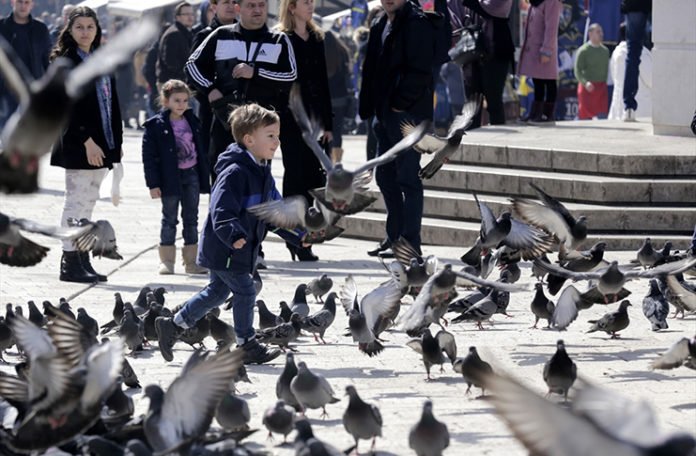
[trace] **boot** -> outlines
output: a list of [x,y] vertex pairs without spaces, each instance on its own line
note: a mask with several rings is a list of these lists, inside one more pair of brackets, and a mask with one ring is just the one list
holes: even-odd
[[61,281],[83,283],[93,283],[98,281],[98,277],[84,270],[80,261],[79,252],[75,251],[64,251],[61,259],[59,280]]
[[80,252],[79,257],[81,264],[84,270],[89,273],[96,276],[99,282],[106,282],[108,278],[104,275],[98,274],[93,268],[91,264],[90,259],[89,252]]
[[542,116],[538,120],[530,119],[530,124],[541,125],[555,125],[555,102],[543,102]]
[[523,122],[538,121],[542,120],[543,108],[544,103],[541,101],[533,101],[532,107],[525,117],[519,119]]
[[173,245],[160,245],[159,248],[160,265],[159,270],[159,274],[164,275],[169,275],[174,274],[174,268],[176,251],[176,247]]
[[338,163],[342,161],[342,156],[343,158],[344,151],[342,148],[338,147],[333,147],[331,150],[331,158],[333,163]]
[[291,256],[292,261],[298,260],[302,262],[312,262],[320,260],[312,251],[311,247],[300,247],[288,246],[289,250],[290,250]]
[[196,259],[198,247],[198,244],[192,244],[190,245],[184,245],[182,249],[182,261],[185,267],[185,272],[188,274],[207,274],[208,270],[196,264]]

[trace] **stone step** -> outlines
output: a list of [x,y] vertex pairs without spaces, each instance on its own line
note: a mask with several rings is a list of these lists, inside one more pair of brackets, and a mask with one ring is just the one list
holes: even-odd
[[[457,248],[462,248],[462,253],[475,242],[481,224],[469,222],[447,220],[424,217],[422,223],[421,237],[423,244],[438,245],[447,245]],[[338,224],[346,230],[342,236],[379,241],[385,237],[384,223],[386,219],[386,214],[375,212],[363,212],[341,219]],[[608,250],[637,250],[642,244],[646,236],[642,235],[606,234],[596,233],[588,235],[586,243],[587,248],[599,240],[606,241]],[[667,241],[672,241],[675,249],[686,249],[690,244],[691,236],[671,236],[658,235],[650,237],[654,244],[660,246]]]
[[[658,233],[686,235],[693,232],[693,227],[696,222],[696,206],[686,207],[648,207],[614,206],[574,203],[563,203],[575,217],[582,215],[587,217],[590,230],[601,232],[611,232],[624,231],[632,233]],[[473,195],[469,193],[433,190],[425,189],[424,194],[424,216],[431,217],[476,222],[480,221],[480,214]],[[496,215],[512,208],[508,197],[484,194],[478,194],[479,200],[486,203]],[[379,191],[371,191],[371,195],[379,199],[370,207],[371,211],[385,212],[384,202]]]
[[547,193],[561,200],[588,203],[597,203],[641,205],[659,204],[668,205],[696,204],[696,182],[692,179],[643,179],[597,175],[562,173],[520,169],[506,169],[488,166],[447,164],[430,179],[425,182],[426,188],[441,190],[477,192],[504,195],[534,196],[534,191],[529,185],[530,181],[535,183]]

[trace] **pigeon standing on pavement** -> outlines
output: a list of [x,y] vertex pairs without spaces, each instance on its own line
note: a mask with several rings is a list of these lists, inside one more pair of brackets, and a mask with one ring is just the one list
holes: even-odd
[[306,298],[307,284],[299,284],[296,288],[294,296],[292,301],[290,304],[290,309],[293,313],[297,313],[301,317],[308,317],[310,310]]
[[295,418],[295,409],[287,404],[282,400],[278,400],[274,406],[268,408],[263,415],[262,424],[268,429],[268,438],[272,438],[272,433],[278,433],[283,435],[283,443],[286,443],[288,434],[291,433],[294,428]]
[[90,335],[95,338],[98,336],[99,330],[99,326],[97,320],[91,317],[84,308],[81,307],[76,310],[78,311],[77,320]]
[[219,318],[213,313],[209,312],[206,316],[210,323],[210,334],[218,345],[229,345],[236,344],[236,336],[234,331],[234,327],[225,322]]
[[126,308],[117,333],[124,341],[130,351],[129,354],[134,357],[136,351],[141,351],[144,338],[144,327],[143,323],[135,314],[132,308]]
[[543,377],[549,389],[547,395],[553,393],[562,394],[566,403],[569,390],[577,378],[577,367],[567,354],[563,340],[557,340],[557,350],[552,357],[545,363],[543,371]]
[[321,417],[324,418],[328,416],[325,408],[327,404],[331,404],[341,401],[335,395],[333,388],[323,376],[314,373],[310,371],[305,362],[302,361],[297,364],[298,370],[297,374],[290,383],[290,389],[300,404],[303,410],[322,408],[322,413]]
[[651,362],[650,369],[661,369],[665,370],[672,369],[683,366],[696,370],[696,335],[692,339],[682,338],[671,346],[668,350],[655,360]]
[[297,313],[293,313],[290,318],[290,322],[283,323],[275,327],[260,330],[256,332],[256,337],[259,342],[264,342],[270,344],[278,345],[283,352],[286,348],[294,351],[294,348],[290,347],[290,343],[294,342],[300,335],[302,327],[302,319]]
[[349,403],[343,415],[342,421],[345,429],[353,438],[355,442],[355,448],[356,454],[360,454],[358,448],[360,439],[372,439],[371,452],[374,453],[376,438],[382,436],[383,419],[377,406],[364,402],[358,394],[356,389],[352,384],[346,387],[346,393],[349,397]]
[[28,308],[29,320],[34,324],[39,327],[43,327],[47,324],[47,319],[46,318],[31,299],[27,303]]
[[256,300],[256,306],[258,310],[259,320],[259,329],[263,330],[269,328],[274,327],[284,322],[281,317],[274,314],[269,310],[263,300]]
[[454,370],[462,375],[468,387],[465,394],[469,394],[472,385],[482,389],[482,397],[485,392],[485,386],[482,379],[485,375],[492,373],[492,367],[485,361],[481,359],[477,351],[476,347],[472,346],[469,349],[469,353],[463,358],[457,359],[453,364]]
[[547,328],[550,327],[552,318],[555,308],[554,303],[545,296],[542,283],[538,282],[535,285],[536,290],[535,295],[531,303],[531,310],[535,317],[535,321],[532,327],[536,329],[539,320],[543,319],[547,320]]
[[14,345],[14,338],[12,330],[8,323],[4,317],[0,316],[0,361],[8,365],[8,363],[3,356],[4,352],[10,348]]
[[330,292],[333,285],[333,281],[327,274],[323,274],[318,278],[312,280],[307,284],[306,293],[312,295],[316,301],[323,303],[322,296],[323,296]]
[[628,300],[625,300],[620,303],[619,309],[615,311],[606,314],[598,320],[589,320],[594,325],[586,333],[590,333],[598,331],[603,331],[611,335],[611,339],[614,339],[620,336],[618,332],[626,328],[630,322],[627,307],[632,306]]
[[[411,339],[406,345],[422,355],[422,360],[426,370],[427,376],[427,380],[431,380],[430,373],[431,366],[438,364],[441,368],[441,372],[444,371],[442,366],[448,359],[452,364],[456,360],[457,350],[455,339],[451,333],[443,330],[439,331],[434,337],[429,329],[425,329],[421,338],[417,339]],[[443,352],[447,354],[447,359],[443,356]]]
[[326,331],[331,325],[335,319],[337,294],[333,291],[327,298],[322,309],[314,314],[302,319],[301,326],[302,329],[313,334],[316,342],[318,342],[317,333],[323,344],[327,344],[323,337]]
[[433,404],[431,400],[426,400],[423,405],[422,415],[420,419],[411,429],[409,433],[409,447],[414,450],[417,456],[442,456],[444,450],[449,446],[450,438],[447,426],[435,418],[433,414]]
[[649,283],[649,289],[647,294],[643,299],[642,306],[643,312],[647,319],[650,321],[653,331],[658,331],[662,329],[668,329],[667,317],[669,316],[669,305],[659,288],[657,279],[651,279]]
[[251,416],[247,401],[230,392],[224,395],[217,405],[215,413],[215,417],[220,426],[227,431],[233,431],[233,432],[249,430],[249,423]]
[[663,254],[659,251],[654,249],[650,238],[646,237],[643,244],[637,252],[636,257],[641,266],[646,269],[654,266],[664,258]]
[[305,418],[300,418],[295,420],[295,427],[297,431],[297,435],[295,439],[295,452],[296,456],[345,456],[344,452],[339,450],[331,445],[322,441],[315,437],[309,420]]
[[293,312],[290,308],[290,306],[285,301],[281,301],[279,304],[280,309],[280,313],[279,315],[283,321],[279,323],[285,322],[289,322],[291,316]]
[[300,404],[291,389],[291,381],[296,377],[298,370],[294,360],[294,354],[289,351],[286,355],[286,362],[283,370],[277,380],[276,385],[276,397],[280,400],[284,401],[287,405],[294,407],[298,412],[302,408]]

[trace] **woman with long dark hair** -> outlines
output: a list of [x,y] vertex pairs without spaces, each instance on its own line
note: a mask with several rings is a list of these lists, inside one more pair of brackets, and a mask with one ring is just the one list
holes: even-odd
[[[70,218],[80,219],[84,218],[91,219],[94,207],[99,196],[99,188],[109,169],[121,161],[122,149],[122,123],[114,77],[104,76],[96,81],[94,87],[75,104],[68,126],[52,151],[51,165],[65,168],[65,198],[61,221],[61,226],[67,226]],[[71,12],[49,59],[67,58],[77,66],[90,57],[100,44],[102,33],[96,13],[88,7],[78,6]],[[70,242],[64,242],[60,270],[60,281],[87,283],[106,280],[106,276],[97,274],[91,266],[88,252],[78,252]]]
[[[279,20],[278,29],[288,35],[292,44],[297,65],[297,79],[300,86],[302,99],[307,110],[321,121],[324,132],[321,140],[326,147],[331,143],[333,136],[331,97],[329,90],[324,45],[324,32],[313,22],[314,0],[281,0],[279,11]],[[312,204],[313,199],[307,191],[325,185],[325,175],[318,160],[302,138],[300,130],[290,111],[281,112],[281,145],[284,169],[283,186],[283,196],[302,195]],[[287,243],[293,261],[297,255],[300,261],[314,261],[318,260],[309,247],[297,248]]]

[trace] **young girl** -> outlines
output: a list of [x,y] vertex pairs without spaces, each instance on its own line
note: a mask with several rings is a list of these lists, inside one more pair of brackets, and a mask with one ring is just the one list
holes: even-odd
[[558,61],[557,53],[558,39],[558,29],[562,5],[560,0],[530,0],[524,43],[521,50],[519,68],[519,74],[532,78],[534,85],[534,100],[530,114],[526,119],[532,123],[551,124],[555,123],[555,105],[557,93]]
[[[62,226],[67,226],[69,218],[91,219],[102,181],[115,162],[120,164],[122,152],[122,125],[115,78],[104,76],[96,81],[93,87],[76,104],[61,138],[52,149],[51,165],[65,168],[65,199],[61,219]],[[101,28],[95,11],[86,6],[78,6],[71,12],[51,54],[51,60],[61,57],[69,59],[76,66],[89,59],[91,55],[100,45],[102,34]],[[106,276],[97,273],[91,265],[88,252],[78,252],[70,241],[64,241],[59,276],[61,281],[85,283],[108,280]]]
[[[297,81],[300,86],[301,97],[309,111],[320,119],[324,134],[321,140],[324,144],[332,142],[333,136],[331,97],[326,66],[324,42],[324,33],[320,27],[313,22],[314,0],[281,0],[279,8],[279,23],[276,28],[288,35],[292,45],[297,65]],[[308,190],[326,185],[323,170],[318,160],[302,138],[300,131],[289,109],[281,112],[281,133],[284,171],[283,184],[283,196],[302,195],[311,203],[313,199]],[[317,261],[318,257],[312,252],[311,247],[297,248],[286,242],[294,261],[296,256],[301,261]]]
[[181,204],[184,245],[182,249],[182,255],[186,273],[193,274],[204,274],[208,271],[196,264],[198,237],[198,216],[199,194],[210,193],[209,170],[206,154],[201,147],[200,122],[190,109],[188,104],[191,94],[186,84],[179,80],[169,80],[162,85],[160,93],[160,102],[163,109],[144,124],[145,129],[142,145],[142,154],[146,184],[150,190],[150,195],[152,199],[162,198],[162,215],[159,252],[161,264],[159,274],[174,274],[176,226],[178,222],[178,211]]

